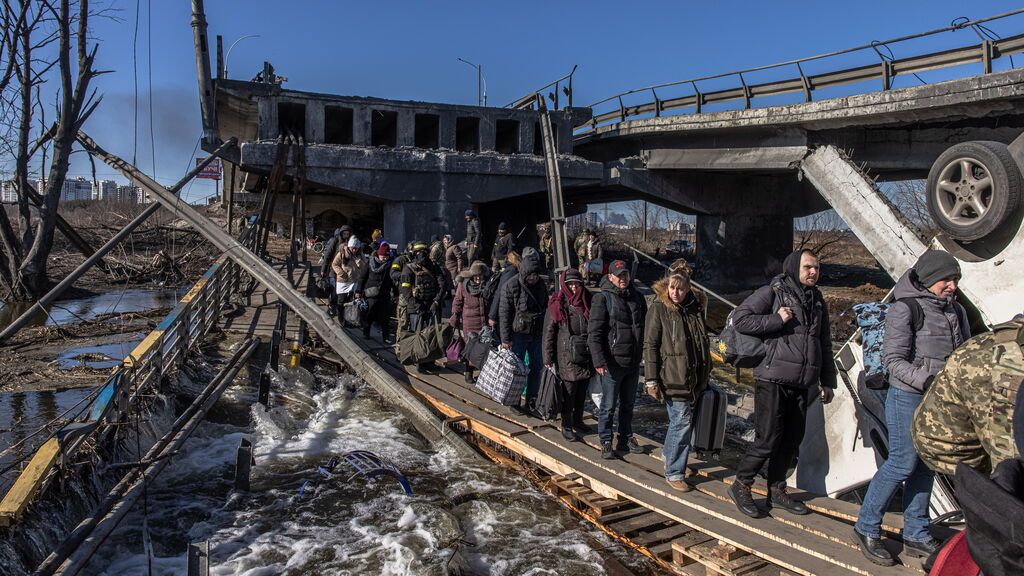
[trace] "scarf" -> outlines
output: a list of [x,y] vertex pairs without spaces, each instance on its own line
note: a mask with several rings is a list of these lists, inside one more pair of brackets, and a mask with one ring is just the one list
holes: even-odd
[[476,282],[471,279],[467,279],[463,282],[464,288],[469,294],[475,297],[479,297],[483,290],[484,286],[484,282]]
[[567,305],[573,307],[582,315],[585,320],[589,319],[590,302],[591,298],[590,292],[582,286],[574,293],[566,286],[564,273],[559,276],[559,289],[549,301],[548,310],[552,317],[553,323],[562,324],[568,321],[568,310]]

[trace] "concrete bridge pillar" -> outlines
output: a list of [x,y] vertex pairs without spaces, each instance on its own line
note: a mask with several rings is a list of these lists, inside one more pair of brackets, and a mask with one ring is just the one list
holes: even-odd
[[385,203],[383,212],[384,222],[384,238],[401,251],[405,248],[406,243],[415,240],[428,241],[432,235],[451,234],[456,242],[464,240],[466,229],[464,214],[467,209],[474,208],[472,203],[461,201],[406,201]]
[[697,215],[696,246],[699,269],[698,280],[714,288],[727,291],[740,291],[757,288],[781,271],[782,260],[793,250],[793,218],[787,215],[757,215],[733,214],[729,215]]

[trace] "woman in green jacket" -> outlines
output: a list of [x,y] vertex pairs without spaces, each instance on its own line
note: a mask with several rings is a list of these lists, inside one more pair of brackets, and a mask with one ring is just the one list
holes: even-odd
[[667,483],[674,489],[688,493],[692,488],[685,480],[686,465],[689,453],[694,403],[707,386],[710,371],[709,344],[705,324],[707,296],[691,287],[689,269],[683,262],[672,266],[667,277],[655,283],[653,289],[657,295],[647,312],[645,324],[644,355],[646,393],[665,404],[670,421],[663,447]]

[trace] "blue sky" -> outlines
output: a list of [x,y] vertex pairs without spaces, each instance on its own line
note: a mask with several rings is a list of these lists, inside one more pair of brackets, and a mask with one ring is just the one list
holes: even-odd
[[[412,2],[244,1],[206,0],[212,52],[217,33],[224,36],[225,47],[242,35],[259,34],[236,45],[228,62],[230,78],[250,79],[268,59],[293,89],[388,98],[463,103],[476,102],[476,73],[458,57],[483,65],[490,105],[503,105],[577,66],[575,104],[587,104],[630,88],[789,60],[945,26],[958,16],[979,18],[1019,8],[1018,3],[972,0],[822,2],[802,1],[697,3],[693,2]],[[132,60],[137,2],[111,0],[116,18],[97,20],[93,35],[101,42],[97,67],[114,71],[95,81],[105,100],[85,129],[110,151],[131,159],[134,145],[138,166],[170,185],[186,171],[200,131],[189,1],[140,0],[136,49],[139,105],[136,138],[133,142],[135,92]],[[897,57],[978,42],[972,31],[963,30],[894,47]],[[808,73],[877,61],[873,54],[858,54],[804,67]],[[1010,35],[1024,31],[1024,14],[989,25],[997,34]],[[212,181],[197,181],[186,197],[192,201],[213,194]],[[83,153],[73,156],[72,175],[87,175],[90,169]],[[155,171],[150,144],[149,73],[152,77]],[[897,78],[895,87],[917,84],[916,78]],[[98,165],[99,178],[113,177],[112,170]],[[928,82],[944,79],[945,71],[926,75]],[[771,73],[750,77],[747,82],[771,79]]]

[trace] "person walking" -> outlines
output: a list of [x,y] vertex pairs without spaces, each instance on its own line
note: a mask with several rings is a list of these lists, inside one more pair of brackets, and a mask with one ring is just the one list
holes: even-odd
[[656,282],[652,287],[656,296],[646,315],[644,347],[645,391],[649,396],[665,404],[669,422],[663,449],[666,480],[670,487],[681,492],[689,492],[693,487],[684,479],[689,452],[695,401],[707,387],[711,366],[709,354],[709,342],[705,325],[707,302],[707,296],[691,287],[689,266],[683,261],[670,268],[667,277]]
[[902,533],[904,550],[909,556],[928,557],[942,544],[929,533],[929,503],[935,475],[920,458],[911,440],[911,422],[924,394],[953,351],[971,338],[964,308],[956,300],[956,289],[961,277],[961,270],[956,258],[942,250],[926,250],[911,269],[901,276],[893,291],[894,302],[886,312],[883,346],[883,359],[890,386],[885,398],[885,411],[888,436],[888,456],[871,481],[863,501],[854,530],[855,539],[865,556],[874,563],[889,566],[896,561],[881,542],[882,517],[897,489],[902,487],[904,527]]
[[362,326],[363,337],[367,339],[371,337],[370,331],[373,323],[377,323],[381,333],[381,339],[384,344],[391,344],[390,333],[390,322],[392,311],[394,284],[391,279],[390,270],[392,262],[389,245],[385,242],[381,242],[378,246],[374,255],[370,258],[366,270],[366,275],[362,285],[362,293],[368,304],[368,310]]
[[786,476],[795,463],[805,430],[807,409],[814,396],[820,395],[822,403],[831,403],[836,385],[836,369],[832,355],[832,344],[827,306],[816,286],[820,274],[819,261],[813,252],[805,249],[793,252],[784,260],[782,273],[749,296],[732,314],[736,331],[764,339],[769,352],[759,366],[754,369],[755,387],[755,438],[737,467],[736,478],[728,491],[740,512],[756,519],[762,514],[752,499],[751,489],[755,476],[767,462],[768,506],[777,506],[797,515],[809,514],[809,509],[801,502],[793,499],[786,491]]
[[465,258],[465,253],[460,245],[454,242],[450,235],[446,235],[444,240],[446,247],[444,257],[444,267],[446,271],[450,286],[454,289],[456,284],[459,280],[459,275],[467,265]]
[[559,276],[559,288],[550,297],[544,323],[542,346],[544,366],[557,372],[562,389],[561,429],[563,437],[571,442],[590,431],[583,421],[583,411],[589,382],[593,372],[587,340],[587,326],[590,315],[591,294],[585,288],[578,271],[569,268]]
[[492,269],[497,272],[503,269],[507,264],[507,260],[508,254],[516,248],[514,237],[509,232],[505,222],[501,222],[498,227],[497,234],[492,251]]
[[[593,296],[588,327],[588,346],[602,391],[598,417],[598,431],[602,447],[602,458],[613,459],[616,452],[643,453],[642,449],[633,436],[632,427],[633,412],[639,377],[639,367],[644,335],[644,320],[647,310],[646,302],[633,286],[630,271],[622,260],[611,262],[607,276],[601,280],[600,291]],[[613,419],[618,408],[618,441],[613,451]]]
[[[443,274],[430,259],[428,246],[419,240],[413,243],[412,259],[403,268],[399,290],[404,295],[407,302],[410,330],[416,332],[429,325],[431,321],[439,321],[444,299],[444,285]],[[429,364],[420,364],[417,368],[419,372],[424,373]]]
[[[361,284],[366,274],[367,264],[361,253],[361,244],[356,238],[350,237],[346,245],[338,251],[332,263],[332,267],[336,281],[337,307],[341,307],[350,300],[362,298]],[[339,313],[339,318],[344,326],[343,315]]]
[[496,335],[500,335],[500,317],[499,313],[500,305],[500,300],[498,296],[507,283],[518,277],[521,258],[518,252],[513,251],[508,254],[507,265],[500,273],[494,270],[491,271],[492,275],[497,275],[497,279],[490,281],[496,283],[494,289],[484,296],[488,304],[488,325],[492,327]]
[[529,368],[526,396],[526,410],[531,410],[539,388],[543,359],[541,342],[543,331],[543,321],[548,302],[547,290],[539,275],[541,265],[539,253],[531,247],[525,247],[522,253],[517,277],[510,280],[500,289],[497,297],[499,301],[499,331],[501,346],[506,349],[511,349]]
[[479,255],[479,249],[482,239],[479,218],[474,210],[470,209],[465,211],[465,219],[467,224],[465,241],[466,245],[466,256],[467,262],[475,262]]
[[342,228],[338,227],[334,232],[332,236],[327,240],[319,262],[321,268],[320,273],[320,289],[328,292],[328,315],[332,317],[337,314],[337,305],[336,280],[333,268],[333,261],[339,250],[344,244],[341,239]]
[[[390,270],[390,277],[394,286],[399,287],[401,283],[402,274],[407,264],[411,261],[413,252],[413,242],[408,242],[404,252],[396,256],[392,262]],[[397,317],[396,340],[401,340],[409,330],[408,304],[406,296],[404,291],[398,290],[396,313]]]
[[[449,322],[453,328],[460,329],[466,334],[479,333],[486,324],[488,308],[484,293],[484,289],[490,272],[482,261],[476,261],[468,269],[461,272],[458,277]],[[473,383],[473,369],[467,362],[465,366],[465,379],[467,383]]]

